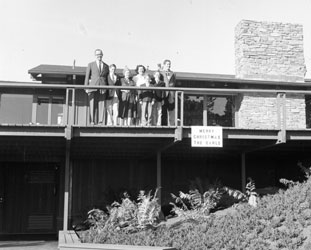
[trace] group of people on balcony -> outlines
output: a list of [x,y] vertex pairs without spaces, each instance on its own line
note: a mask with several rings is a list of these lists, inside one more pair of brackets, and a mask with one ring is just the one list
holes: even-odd
[[[115,86],[138,87],[135,89],[98,89],[94,88],[85,90],[88,95],[89,103],[90,124],[94,125],[97,119],[99,125],[106,125],[111,126],[115,125],[138,126],[160,126],[162,125],[175,126],[175,95],[174,91],[155,90],[156,89],[144,90],[139,87],[174,87],[176,82],[176,77],[175,73],[171,71],[171,60],[164,60],[163,65],[151,75],[146,72],[146,68],[142,65],[138,65],[135,70],[136,75],[132,76],[129,68],[125,67],[123,71],[123,76],[122,78],[116,74],[116,65],[112,64],[109,66],[102,61],[103,53],[101,49],[95,49],[95,61],[89,63],[86,72],[85,85],[90,86]],[[98,102],[98,119],[95,118],[95,111]]]

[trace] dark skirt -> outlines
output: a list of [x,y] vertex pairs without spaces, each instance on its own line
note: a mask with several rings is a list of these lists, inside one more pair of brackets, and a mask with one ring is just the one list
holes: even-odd
[[132,118],[137,116],[135,116],[136,112],[136,107],[135,109],[136,103],[133,102],[132,98],[129,97],[129,96],[124,100],[119,100],[119,104],[118,117],[123,118],[121,119],[128,118]]

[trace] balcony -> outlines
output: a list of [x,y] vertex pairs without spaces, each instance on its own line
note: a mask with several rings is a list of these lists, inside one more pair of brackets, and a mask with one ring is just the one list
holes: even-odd
[[[311,141],[310,118],[310,99],[311,91],[307,89],[300,90],[295,89],[239,88],[192,88],[188,87],[164,88],[140,88],[140,90],[153,89],[175,91],[175,126],[110,126],[90,125],[88,120],[89,114],[88,101],[84,86],[78,85],[68,85],[46,84],[1,82],[0,131],[3,147],[25,141],[25,147],[30,148],[33,142],[39,141],[43,138],[49,144],[47,138],[52,139],[52,144],[60,141],[72,141],[72,148],[78,158],[81,154],[99,154],[111,151],[111,155],[115,154],[115,148],[121,155],[139,155],[139,156],[164,149],[178,141],[181,152],[188,151],[191,135],[191,126],[221,126],[223,129],[224,149],[236,151],[246,151],[286,142],[288,146],[302,140],[306,146]],[[256,109],[246,110],[256,101],[264,103]],[[133,90],[137,87],[108,87],[104,86],[99,89],[105,89],[109,88]],[[291,107],[290,99],[299,100],[299,107]],[[258,122],[264,114],[269,118],[267,123]],[[303,107],[304,116],[294,116],[300,112]],[[29,143],[25,138],[33,138]],[[293,128],[292,122],[299,125]],[[122,148],[120,152],[120,142],[122,142]],[[246,118],[244,112],[252,112],[247,114]],[[269,102],[261,102],[266,99]]]

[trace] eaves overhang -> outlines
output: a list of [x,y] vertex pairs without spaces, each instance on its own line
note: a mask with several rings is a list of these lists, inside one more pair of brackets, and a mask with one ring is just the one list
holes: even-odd
[[[196,73],[190,72],[175,72],[177,80],[182,81],[187,81],[206,82],[236,84],[251,85],[274,86],[283,86],[306,87],[311,87],[311,79],[307,79],[303,82],[272,81],[262,80],[258,80],[244,79],[236,78],[235,75],[225,74]],[[65,78],[72,75],[79,76],[85,76],[86,71],[86,67],[78,66],[52,65],[42,64],[29,70],[28,73],[36,80],[40,80],[42,75],[47,75],[50,77],[61,78],[61,77]],[[116,73],[120,75],[124,75],[122,74],[123,69],[117,69]],[[134,70],[132,70],[132,74],[136,74]],[[152,74],[154,71],[150,70],[148,71]]]

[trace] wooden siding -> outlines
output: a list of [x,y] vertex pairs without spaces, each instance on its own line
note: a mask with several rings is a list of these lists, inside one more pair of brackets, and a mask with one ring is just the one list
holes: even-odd
[[[56,166],[55,164],[39,163],[30,163],[14,162],[6,163],[2,162],[0,165],[1,171],[1,181],[3,181],[3,187],[5,191],[2,206],[0,209],[3,209],[1,213],[3,224],[0,233],[10,234],[31,233],[56,233],[56,209],[58,205],[57,200],[58,175]],[[42,178],[38,179],[39,174]]]
[[156,188],[156,158],[144,160],[130,160],[122,157],[111,160],[112,159],[91,160],[93,159],[73,161],[73,182],[72,213],[74,221],[86,217],[87,211],[93,208],[99,208],[104,209],[106,205],[110,205],[114,201],[119,201],[125,191],[129,193],[134,200],[137,197],[139,190],[146,190],[148,191]]

